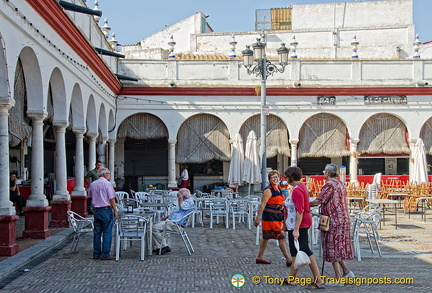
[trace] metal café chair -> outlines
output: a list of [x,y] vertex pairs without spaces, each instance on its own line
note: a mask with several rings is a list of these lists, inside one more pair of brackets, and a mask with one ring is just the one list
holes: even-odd
[[213,227],[213,217],[216,217],[216,222],[218,225],[219,221],[219,217],[224,217],[225,219],[226,229],[230,228],[229,227],[229,211],[228,200],[225,198],[214,198],[210,200],[210,229],[214,228]]
[[[195,252],[193,247],[186,231],[186,228],[188,224],[190,218],[191,218],[195,211],[191,209],[191,211],[178,220],[171,220],[167,219],[165,222],[164,230],[163,234],[166,235],[168,242],[170,242],[170,235],[172,234],[176,235],[180,235],[187,250],[189,255],[190,255]],[[175,223],[175,231],[167,231],[167,227],[168,223]],[[186,223],[185,223],[184,227],[183,227],[177,224],[181,222],[185,219],[187,219]],[[161,246],[159,250],[159,255],[161,255],[162,251],[162,250]]]
[[76,213],[72,211],[67,211],[68,219],[74,231],[74,236],[70,251],[70,253],[75,252],[78,245],[79,241],[86,233],[93,232],[94,228],[94,225],[92,219],[86,218],[83,217]]
[[116,261],[118,261],[120,256],[120,250],[122,242],[125,251],[128,241],[132,247],[132,241],[140,241],[140,260],[144,261],[145,257],[145,253],[146,233],[148,220],[142,217],[138,216],[131,215],[129,216],[123,216],[118,218],[116,225],[117,225],[116,242]]
[[248,229],[251,229],[251,206],[252,202],[250,200],[246,199],[234,199],[236,200],[231,200],[229,201],[230,213],[232,217],[233,230],[235,230],[236,218],[238,218],[238,223],[244,222],[246,218],[247,220],[247,225]]
[[360,212],[356,215],[351,217],[352,223],[352,240],[355,253],[358,261],[361,261],[360,245],[359,236],[362,235],[366,236],[368,240],[368,243],[372,253],[374,253],[374,251],[371,240],[373,239],[379,254],[379,256],[382,256],[378,241],[379,241],[379,237],[378,228],[380,222],[383,216],[382,211],[382,206],[367,206],[364,210]]

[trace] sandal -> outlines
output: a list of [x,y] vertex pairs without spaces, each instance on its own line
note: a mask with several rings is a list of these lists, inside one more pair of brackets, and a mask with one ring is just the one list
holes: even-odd
[[283,285],[284,283],[284,285],[293,286],[297,286],[297,284],[296,283],[292,281],[293,282],[288,282],[288,278],[285,278],[284,281]]
[[318,285],[316,283],[312,283],[314,284],[311,284],[305,287],[305,288],[310,290],[319,289],[324,289],[326,288],[324,284]]
[[257,258],[256,260],[256,264],[271,264],[271,262],[267,261],[266,260]]

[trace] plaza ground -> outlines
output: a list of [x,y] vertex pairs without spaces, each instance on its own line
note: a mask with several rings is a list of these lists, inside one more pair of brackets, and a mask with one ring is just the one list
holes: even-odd
[[[194,228],[187,228],[196,252],[190,257],[179,237],[172,237],[171,252],[161,256],[154,255],[147,257],[144,262],[139,260],[139,247],[136,242],[133,247],[123,252],[119,262],[92,260],[92,235],[84,236],[78,247],[78,253],[69,254],[70,238],[50,253],[40,259],[18,267],[9,278],[4,278],[0,284],[0,292],[241,292],[277,292],[281,291],[300,292],[308,291],[303,286],[279,286],[277,278],[286,278],[289,273],[281,253],[275,242],[270,242],[264,257],[273,263],[269,265],[258,265],[254,263],[259,248],[255,244],[255,229],[249,230],[242,224],[236,225],[236,230],[226,229],[223,223],[216,225],[210,231],[207,218],[203,229],[199,224]],[[394,216],[389,214],[380,229],[382,257],[372,254],[366,241],[361,242],[362,261],[353,260],[347,263],[357,277],[375,279],[364,279],[374,282],[402,282],[411,284],[393,284],[347,285],[343,287],[327,287],[325,292],[404,292],[411,290],[418,292],[429,292],[432,285],[430,274],[432,266],[432,235],[430,227],[432,215],[424,222],[419,214],[412,214],[410,219],[400,210],[398,214],[398,230],[394,226]],[[231,285],[231,277],[235,274],[242,274],[245,278],[245,285],[238,289]],[[32,245],[15,256],[3,259],[0,265],[15,259],[21,263],[26,263],[18,256],[50,239]],[[326,263],[323,275],[334,276],[331,264]],[[298,277],[305,278],[312,276],[308,268],[302,268]],[[71,229],[61,229],[53,238],[68,235]],[[317,244],[313,250],[317,257],[320,268],[322,263]]]

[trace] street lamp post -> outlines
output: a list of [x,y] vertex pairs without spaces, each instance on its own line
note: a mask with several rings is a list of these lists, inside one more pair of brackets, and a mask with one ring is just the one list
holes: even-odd
[[[266,105],[266,85],[267,77],[274,74],[276,71],[282,73],[288,63],[288,56],[289,50],[283,42],[280,48],[276,49],[279,57],[279,66],[268,61],[266,57],[266,42],[261,42],[261,38],[258,38],[256,43],[252,44],[253,52],[250,48],[250,46],[246,46],[246,49],[242,52],[244,64],[247,70],[248,74],[254,74],[261,77],[261,109],[260,114],[261,130],[261,145],[260,149],[261,165],[262,189],[266,188],[267,177],[266,170],[267,166],[266,161],[266,143],[267,121],[268,109]],[[263,33],[262,38],[266,37]],[[252,63],[256,60],[256,64]]]

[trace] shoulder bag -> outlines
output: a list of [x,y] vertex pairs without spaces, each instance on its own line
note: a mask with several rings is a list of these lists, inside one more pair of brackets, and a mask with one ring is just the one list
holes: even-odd
[[330,228],[330,220],[331,220],[330,216],[322,215],[321,212],[321,208],[320,211],[319,228],[318,226],[319,230],[328,232]]

